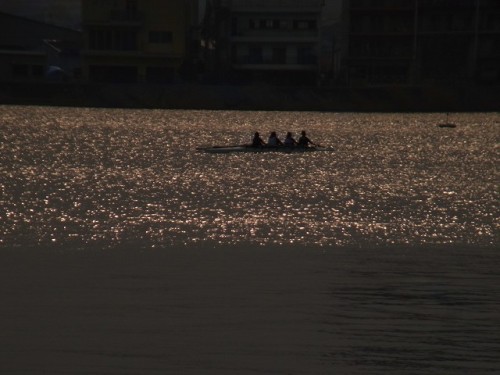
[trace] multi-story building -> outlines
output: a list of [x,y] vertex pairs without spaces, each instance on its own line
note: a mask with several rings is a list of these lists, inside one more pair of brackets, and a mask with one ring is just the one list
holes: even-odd
[[343,39],[346,56],[345,66],[349,84],[407,83],[412,76],[415,56],[415,0],[344,0],[344,18],[347,36]]
[[425,82],[463,82],[474,81],[483,82],[494,81],[499,82],[500,53],[500,2],[493,0],[462,0],[458,1],[446,0],[418,0],[417,5],[417,25],[416,62],[419,73],[419,79]]
[[189,50],[191,23],[195,9],[195,1],[173,0],[126,0],[104,1],[82,0],[82,10],[85,46],[83,62],[83,74],[85,79],[92,82],[107,82],[134,83],[138,82],[159,83],[171,82],[176,78]]
[[362,84],[428,84],[442,83],[499,82],[500,51],[500,1],[494,0],[345,0],[344,4],[348,43],[345,64],[348,80],[351,85]]
[[27,82],[35,82],[55,78],[69,80],[79,77],[80,67],[80,60],[79,51],[81,47],[81,32],[71,29],[57,26],[10,14],[0,12],[0,81]]
[[496,0],[478,0],[477,8],[476,39],[474,52],[475,56],[473,65],[476,78],[480,83],[500,85],[500,1]]
[[[214,16],[219,18],[215,25],[218,29],[218,44],[215,48],[224,49],[218,52],[219,64],[240,78],[251,80],[259,79],[264,81],[295,83],[301,82],[316,83],[319,66],[320,32],[321,9],[325,1],[321,0],[234,0],[230,1],[216,1],[219,12]],[[225,33],[227,37],[221,37],[220,33]]]

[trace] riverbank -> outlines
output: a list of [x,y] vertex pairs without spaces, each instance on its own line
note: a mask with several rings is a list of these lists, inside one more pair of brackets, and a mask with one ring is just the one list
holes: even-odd
[[88,107],[127,108],[196,109],[231,110],[284,110],[315,111],[357,111],[390,112],[419,111],[427,112],[442,111],[500,111],[500,87],[463,87],[459,88],[441,87],[386,87],[354,88],[280,87],[263,84],[243,85],[211,85],[189,84],[153,85],[129,84],[78,84],[44,83],[33,84],[23,83],[0,83],[0,104],[41,105]]

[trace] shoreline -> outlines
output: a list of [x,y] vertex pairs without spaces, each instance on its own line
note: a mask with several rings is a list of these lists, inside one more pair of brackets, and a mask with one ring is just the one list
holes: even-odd
[[240,85],[179,84],[161,85],[131,84],[21,83],[0,83],[0,104],[21,105],[40,105],[74,107],[167,109],[236,110],[318,111],[333,112],[495,112],[500,110],[500,87],[384,87],[358,88],[277,87],[264,84]]

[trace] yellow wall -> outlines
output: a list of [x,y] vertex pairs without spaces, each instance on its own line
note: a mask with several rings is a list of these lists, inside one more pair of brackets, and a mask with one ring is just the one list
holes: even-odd
[[[139,49],[147,53],[171,53],[177,57],[184,55],[189,20],[188,15],[189,2],[182,0],[138,0],[138,10],[141,24],[139,28]],[[125,10],[126,0],[109,1],[82,0],[83,25],[96,24],[106,24],[109,20],[109,14],[114,11]],[[149,31],[164,31],[171,32],[173,37],[171,45],[164,45],[149,42]],[[114,8],[113,4],[118,4],[118,8]]]
[[[188,28],[187,22],[188,20],[186,13],[186,2],[183,0],[143,0],[139,5],[139,11],[143,13],[144,19],[144,28],[141,34],[141,43],[144,47],[145,52],[154,53],[158,52],[169,53],[176,57],[185,56],[186,32]],[[149,31],[163,31],[172,32],[172,45],[167,45],[155,44],[148,41],[149,35]]]
[[[191,2],[183,0],[137,0],[137,18],[124,26],[114,20],[110,20],[110,13],[126,12],[126,0],[82,0],[82,11],[85,39],[87,48],[83,68],[84,75],[88,78],[88,69],[90,65],[136,66],[139,73],[139,81],[143,80],[147,67],[170,67],[178,69],[186,56],[186,44],[190,25],[189,10]],[[124,27],[128,27],[137,31],[137,51],[93,50],[89,49],[89,28],[103,28],[107,30],[119,29]],[[171,42],[165,43],[151,42],[150,37],[150,32],[164,33],[171,33]]]
[[82,5],[82,17],[83,23],[99,21],[106,21],[106,16],[112,9],[113,2],[111,1],[82,0],[81,7]]

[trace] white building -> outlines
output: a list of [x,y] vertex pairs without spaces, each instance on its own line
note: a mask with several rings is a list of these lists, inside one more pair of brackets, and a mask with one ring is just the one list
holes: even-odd
[[230,5],[230,35],[229,39],[230,59],[232,69],[253,77],[285,81],[309,82],[315,84],[319,68],[321,10],[324,4],[324,0],[231,0]]

